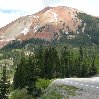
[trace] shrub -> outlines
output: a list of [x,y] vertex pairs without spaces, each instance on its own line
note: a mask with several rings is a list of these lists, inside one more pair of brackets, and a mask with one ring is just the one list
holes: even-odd
[[13,91],[12,91],[9,97],[9,99],[33,99],[31,96],[27,95],[27,90],[25,88],[23,89],[19,90],[21,89],[17,89]]
[[38,79],[37,83],[36,81],[36,86],[37,88],[46,89],[51,82],[51,80],[47,79]]

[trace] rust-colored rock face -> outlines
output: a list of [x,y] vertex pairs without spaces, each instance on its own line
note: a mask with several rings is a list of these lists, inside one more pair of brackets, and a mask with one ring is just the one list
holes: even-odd
[[5,26],[0,29],[0,47],[2,47],[4,46],[13,40],[15,40],[17,39],[22,41],[25,40],[32,38],[38,38],[42,39],[49,40],[49,41],[57,37],[57,39],[60,39],[62,35],[61,34],[59,31],[60,31],[60,29],[65,33],[72,32],[76,33],[78,29],[78,27],[82,25],[82,21],[81,20],[77,18],[77,12],[79,12],[75,9],[66,7],[46,7],[46,8],[39,12],[35,14],[22,17]]

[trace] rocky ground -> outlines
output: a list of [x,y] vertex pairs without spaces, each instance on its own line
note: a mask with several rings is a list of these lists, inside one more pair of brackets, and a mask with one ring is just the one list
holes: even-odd
[[[87,78],[81,78],[83,79],[74,78],[69,78],[71,79],[65,78],[67,79],[62,80],[64,79],[57,79],[53,81],[51,85],[47,88],[46,93],[44,96],[46,97],[41,99],[99,99],[99,92],[98,87],[99,79],[97,78],[89,78],[91,79]],[[86,87],[84,86],[87,85]]]

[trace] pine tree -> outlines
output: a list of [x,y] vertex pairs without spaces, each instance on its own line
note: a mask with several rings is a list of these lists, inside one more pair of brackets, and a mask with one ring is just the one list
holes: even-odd
[[88,56],[83,54],[87,53],[86,54],[88,53],[86,52],[81,46],[79,50],[79,54],[78,67],[78,71],[77,69],[78,73],[77,77],[87,77],[88,75],[88,70],[89,72],[88,67]]
[[26,77],[25,79],[26,75],[26,72],[27,68],[26,70],[27,65],[27,61],[25,55],[22,53],[20,60],[20,62],[17,66],[14,76],[13,83],[14,81],[14,89],[18,89],[17,88],[21,89],[25,87],[26,85]]
[[90,69],[89,73],[90,71],[90,76],[93,76],[97,74],[97,70],[95,64],[95,59],[93,59]]
[[82,73],[83,63],[84,56],[83,53],[83,48],[81,46],[79,49],[79,54],[78,67],[77,69],[78,75],[76,76],[81,77],[82,77]]
[[43,74],[44,72],[44,77],[50,79],[55,78],[60,76],[60,60],[58,56],[57,49],[56,51],[55,47],[49,47],[45,49],[44,56],[44,69]]
[[75,69],[74,56],[72,52],[71,51],[69,58],[69,71],[70,77],[76,76],[75,75]]
[[34,56],[30,54],[30,55],[26,57],[27,56],[22,55],[20,61],[21,62],[17,65],[16,72],[15,73],[13,83],[14,81],[14,89],[18,89],[17,88],[21,89],[26,87],[27,89],[27,91],[30,96],[31,93],[32,95],[35,90],[36,92],[36,88],[35,84],[37,80],[37,77],[39,73],[39,70],[37,66],[38,66],[36,60]]
[[50,53],[50,61],[52,66],[50,67],[52,68],[51,71],[52,69],[51,73],[53,78],[60,77],[60,71],[61,73],[60,68],[60,61],[57,51],[55,47],[52,47]]
[[74,74],[73,76],[79,77],[79,73],[78,75],[79,71],[78,73],[79,69],[79,61],[77,60],[79,60],[77,56],[74,60],[74,69],[73,67],[74,71],[73,70]]
[[37,51],[35,55],[38,67],[39,67],[40,74],[39,74],[42,79],[44,76],[44,51],[42,47],[40,47],[38,51]]
[[36,92],[36,85],[35,85],[38,77],[39,71],[38,66],[36,64],[36,60],[34,56],[30,54],[28,60],[28,64],[27,71],[28,69],[28,74],[26,75],[27,87],[28,94],[32,95],[31,94],[34,96],[36,95],[35,92],[36,94],[35,90]]
[[7,70],[6,63],[3,68],[2,77],[1,76],[0,87],[0,99],[8,99],[9,91],[10,86],[10,82],[8,80],[7,74]]
[[70,52],[69,52],[67,47],[65,46],[62,51],[61,56],[61,69],[62,77],[70,77],[70,73],[69,69],[70,69],[69,65],[71,64],[69,64],[70,58]]
[[81,77],[87,77],[88,75],[88,69],[87,62],[85,61],[83,61],[82,66]]
[[50,57],[51,54],[50,53],[51,49],[50,48],[46,48],[44,52],[44,71],[43,72],[44,78],[49,79],[53,78],[52,77],[51,70],[52,72],[52,64],[51,66],[52,62],[51,63],[52,59],[51,61]]

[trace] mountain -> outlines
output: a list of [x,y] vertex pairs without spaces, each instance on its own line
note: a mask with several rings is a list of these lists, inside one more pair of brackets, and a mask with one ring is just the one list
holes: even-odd
[[[82,41],[82,40],[93,44],[93,43],[97,44],[99,40],[98,41],[99,34],[99,19],[98,17],[94,17],[81,12],[78,10],[73,8],[61,6],[57,6],[59,7],[47,7],[35,14],[31,15],[24,16],[19,18],[5,26],[1,28],[0,29],[0,48],[1,48],[9,44],[12,44],[13,41],[16,41],[21,42],[26,41],[32,39],[32,38],[37,39],[37,38],[41,40],[50,41],[48,42],[56,41],[61,43],[70,42],[74,43],[75,40],[75,43],[81,43]],[[98,39],[96,39],[97,37]]]

